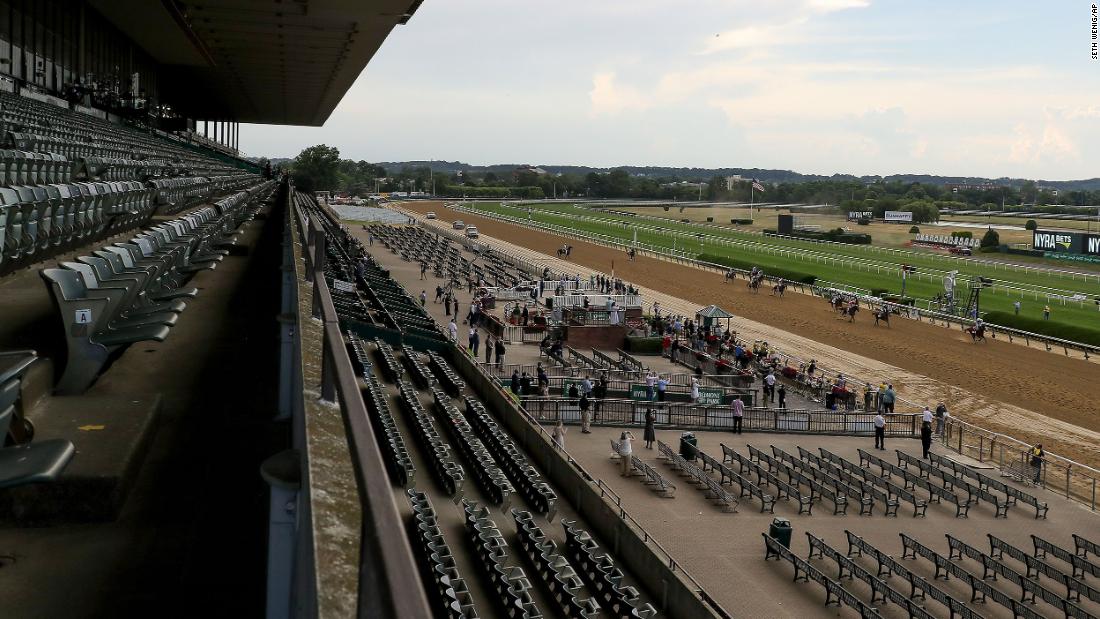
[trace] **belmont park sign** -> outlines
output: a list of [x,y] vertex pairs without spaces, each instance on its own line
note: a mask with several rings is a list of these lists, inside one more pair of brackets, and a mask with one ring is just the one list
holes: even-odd
[[1075,232],[1051,231],[1035,230],[1033,238],[1033,248],[1044,252],[1044,256],[1062,259],[1095,262],[1100,261],[1100,235]]

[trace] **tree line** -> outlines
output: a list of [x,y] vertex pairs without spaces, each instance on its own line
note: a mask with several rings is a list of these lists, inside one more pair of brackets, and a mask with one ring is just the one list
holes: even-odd
[[341,158],[338,148],[322,144],[306,148],[288,165],[297,187],[309,191],[325,190],[361,196],[378,192],[418,191],[444,197],[504,198],[651,199],[677,201],[750,201],[789,204],[829,204],[841,211],[869,211],[879,218],[888,210],[913,211],[915,223],[935,221],[942,209],[977,209],[993,211],[1013,207],[1055,212],[1063,209],[1060,205],[1083,205],[1100,204],[1100,191],[1078,190],[1057,192],[1040,188],[1031,180],[1019,187],[953,188],[938,184],[881,180],[870,182],[852,178],[825,179],[802,182],[765,183],[765,192],[752,190],[752,179],[733,179],[717,176],[683,180],[676,177],[633,175],[623,169],[613,169],[607,172],[544,174],[528,169],[519,169],[511,173],[456,171],[434,171],[428,166],[404,166],[400,169],[388,169],[378,164]]

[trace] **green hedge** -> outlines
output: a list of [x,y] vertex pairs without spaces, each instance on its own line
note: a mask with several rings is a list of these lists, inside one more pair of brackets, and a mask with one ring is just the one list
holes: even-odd
[[896,294],[880,294],[879,296],[885,301],[902,305],[914,306],[915,302],[915,299],[911,297],[902,297]]
[[[729,267],[747,270],[751,270],[755,266],[760,266],[749,261],[724,256],[720,256],[711,254],[700,254],[696,258],[701,261],[719,264]],[[816,280],[816,276],[803,272],[787,269],[772,267],[768,267],[764,269],[766,274],[773,277],[779,277],[793,281],[809,284],[813,284]]]
[[734,225],[752,225],[754,220],[752,219],[747,219],[731,218],[730,222]]
[[996,325],[1014,328],[1029,332],[1091,345],[1100,346],[1100,330],[1093,329],[1086,327],[1042,320],[1043,319],[1019,316],[1009,312],[996,311],[987,313],[983,317],[986,322]]
[[645,355],[646,354],[654,355],[661,354],[663,338],[657,337],[625,337],[625,350],[632,353]]

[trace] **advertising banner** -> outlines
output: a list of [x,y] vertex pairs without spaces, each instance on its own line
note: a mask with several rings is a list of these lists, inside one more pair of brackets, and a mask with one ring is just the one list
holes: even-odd
[[885,222],[911,223],[913,214],[911,211],[885,211],[884,218]]

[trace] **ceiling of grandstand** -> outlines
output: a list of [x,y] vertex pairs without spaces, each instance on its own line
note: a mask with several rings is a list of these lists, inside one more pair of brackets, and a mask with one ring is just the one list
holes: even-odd
[[89,0],[90,4],[154,57],[165,68],[158,80],[161,97],[190,118],[276,124],[322,125],[394,27],[407,21],[423,0],[178,0]]

